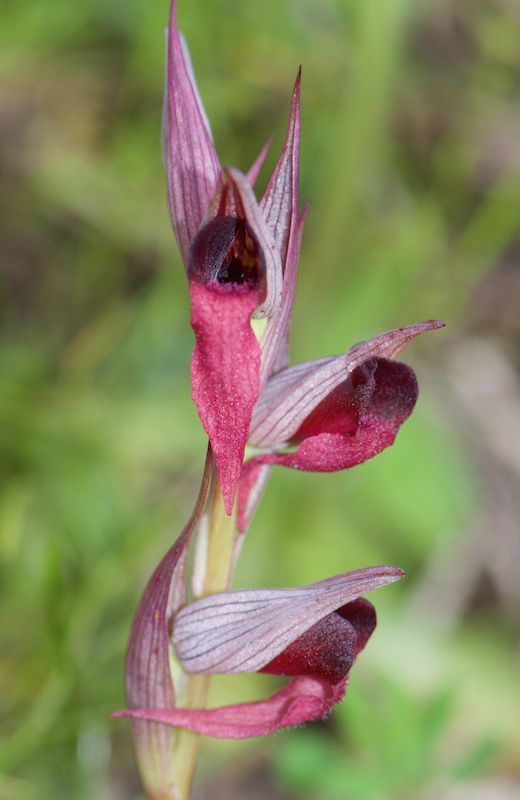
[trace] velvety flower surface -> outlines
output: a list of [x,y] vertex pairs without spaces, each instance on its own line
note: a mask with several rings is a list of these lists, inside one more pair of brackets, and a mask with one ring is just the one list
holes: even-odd
[[[245,531],[273,465],[313,471],[333,471],[358,465],[390,445],[415,405],[418,389],[413,369],[395,360],[415,336],[443,325],[439,322],[426,322],[395,329],[353,346],[347,353],[288,367],[289,336],[305,210],[299,211],[300,73],[294,84],[285,143],[262,197],[257,201],[253,189],[267,152],[266,145],[247,174],[221,166],[195,82],[186,45],[178,32],[173,2],[169,21],[164,137],[170,213],[188,281],[195,344],[191,365],[192,395],[210,442],[200,496],[190,522],[152,575],[136,615],[129,644],[126,674],[128,709],[114,716],[130,716],[148,788],[158,784],[159,776],[169,775],[174,729],[180,727],[215,737],[236,738],[261,735],[323,716],[343,697],[351,666],[375,627],[375,609],[360,595],[401,578],[402,571],[388,566],[358,570],[295,589],[235,591],[212,595],[186,605],[184,571],[189,541],[204,513],[210,475],[217,472],[227,514],[231,513],[238,488],[238,526]],[[186,674],[264,672],[290,677],[288,684],[266,700],[211,709],[177,707],[170,665],[172,645]],[[267,320],[261,340],[254,335],[250,320],[255,317]],[[255,456],[243,465],[246,443],[258,450]]]
[[375,628],[376,620],[373,606],[358,595],[400,579],[402,570],[386,566],[358,570],[296,589],[235,591],[209,596],[184,607],[176,614],[173,629],[173,641],[178,656],[186,671],[192,673],[211,673],[262,672],[293,677],[290,683],[266,700],[211,709],[133,708],[116,714],[181,727],[218,738],[241,738],[267,734],[281,728],[303,723],[324,716],[342,698],[353,662]]
[[[276,464],[304,470],[332,471],[361,463],[392,443],[402,422],[409,416],[418,394],[413,372],[408,368],[390,363],[417,334],[443,325],[434,321],[397,329],[354,346],[347,354],[288,367],[288,344],[301,241],[306,211],[299,212],[298,195],[300,136],[300,72],[294,85],[287,132],[280,156],[261,199],[257,201],[252,188],[268,151],[265,147],[246,176],[234,168],[222,169],[195,82],[186,46],[177,29],[174,3],[169,25],[164,137],[171,219],[186,267],[189,283],[195,344],[191,367],[193,398],[212,446],[228,514],[231,510],[240,479],[239,524],[245,529],[270,471],[261,467]],[[267,451],[241,469],[247,441]],[[265,317],[268,321],[260,343],[251,329],[251,317]]]

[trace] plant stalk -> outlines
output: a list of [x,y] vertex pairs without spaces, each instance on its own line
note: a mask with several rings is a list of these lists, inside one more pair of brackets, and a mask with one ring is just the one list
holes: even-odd
[[[208,533],[206,569],[203,584],[202,596],[226,590],[229,586],[232,575],[233,551],[236,534],[235,513],[230,516],[226,514],[218,478],[214,472],[211,494],[208,503]],[[178,797],[174,800],[188,800],[195,772],[200,746],[200,735],[184,729],[178,729],[174,749],[174,768],[178,790]],[[188,708],[204,708],[210,683],[210,675],[189,675],[186,680],[183,705]]]

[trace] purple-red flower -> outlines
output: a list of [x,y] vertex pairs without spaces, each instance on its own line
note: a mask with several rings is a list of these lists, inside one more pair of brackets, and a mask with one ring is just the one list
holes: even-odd
[[267,451],[249,460],[243,467],[239,490],[238,523],[241,530],[245,530],[257,503],[271,464],[308,471],[327,472],[345,469],[362,463],[392,444],[401,425],[411,413],[418,397],[418,387],[414,371],[406,365],[393,360],[418,334],[444,326],[442,322],[430,321],[388,331],[370,340],[358,343],[345,354],[316,360],[282,369],[269,378],[255,407],[250,430],[250,444]]
[[[164,135],[170,214],[188,279],[195,344],[191,365],[192,395],[210,442],[200,496],[189,524],[153,573],[135,617],[127,655],[126,676],[128,708],[114,716],[130,716],[145,783],[152,796],[177,796],[171,766],[175,726],[216,737],[237,738],[260,735],[324,716],[343,697],[351,666],[376,626],[375,610],[360,595],[401,578],[403,572],[390,566],[366,568],[295,589],[234,591],[211,595],[186,605],[184,572],[189,542],[208,504],[208,489],[214,466],[218,475],[212,497],[218,499],[220,490],[229,516],[238,491],[238,530],[245,531],[273,465],[323,472],[345,469],[364,462],[392,444],[399,429],[414,408],[418,392],[414,371],[395,359],[418,334],[443,326],[434,320],[392,330],[353,346],[347,353],[288,367],[289,337],[300,248],[306,211],[299,211],[300,72],[293,90],[287,131],[281,154],[260,200],[252,191],[268,150],[264,148],[247,174],[221,166],[196,86],[187,48],[177,29],[173,1],[169,20]],[[187,674],[264,672],[291,677],[288,684],[266,700],[214,709],[178,707],[170,667],[171,646]],[[203,595],[207,552],[202,546],[195,557],[194,593]],[[239,544],[236,537],[226,552],[223,574],[230,575]],[[264,334],[258,339],[250,322],[254,318],[265,318]],[[256,451],[244,465],[244,454],[247,443]],[[209,590],[226,585],[226,576]]]
[[[298,212],[300,116],[300,73],[294,86],[287,133],[282,151],[261,200],[257,202],[252,188],[267,152],[265,147],[247,176],[233,168],[222,169],[212,139],[209,126],[196,86],[187,49],[176,28],[175,11],[172,7],[169,33],[164,147],[166,159],[171,217],[187,272],[192,309],[191,320],[196,339],[191,366],[193,398],[214,453],[226,507],[230,514],[241,475],[239,514],[241,528],[246,527],[267,474],[266,465],[278,464],[303,470],[330,471],[350,467],[368,459],[392,443],[400,425],[411,414],[418,392],[413,370],[392,361],[417,334],[443,325],[437,321],[396,329],[352,348],[345,354],[287,368],[289,334],[301,240],[306,212]],[[242,468],[246,442],[267,451]],[[251,327],[251,317],[267,318],[265,331],[259,343]]]
[[184,607],[176,614],[172,637],[178,658],[188,673],[224,673],[261,672],[292,677],[290,683],[266,700],[211,709],[153,708],[133,708],[115,714],[187,729],[217,738],[241,738],[265,735],[280,729],[323,717],[342,699],[352,664],[375,628],[376,618],[372,604],[360,598],[361,594],[397,580],[403,575],[402,570],[386,566],[358,570],[295,589],[233,591],[209,596]]
[[[239,478],[253,410],[260,392],[262,377],[276,359],[275,347],[267,363],[250,323],[252,316],[281,321],[290,291],[284,286],[285,301],[282,301],[282,284],[292,268],[290,261],[296,259],[294,239],[298,237],[297,202],[294,189],[298,177],[286,160],[295,158],[296,121],[299,98],[299,76],[294,92],[292,118],[284,151],[261,200],[257,202],[252,187],[268,150],[263,150],[247,176],[233,168],[222,169],[213,143],[209,126],[196,86],[187,49],[177,30],[173,3],[169,28],[164,140],[171,218],[187,273],[192,309],[191,320],[196,340],[191,366],[193,398],[213,449],[227,510],[231,511]],[[272,324],[268,324],[267,340],[273,340]]]

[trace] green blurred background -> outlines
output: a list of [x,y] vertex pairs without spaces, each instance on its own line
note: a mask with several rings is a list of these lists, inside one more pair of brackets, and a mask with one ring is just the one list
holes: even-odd
[[[520,369],[520,6],[512,0],[180,0],[179,14],[223,161],[246,169],[272,131],[276,140],[267,166],[272,166],[283,136],[291,87],[299,63],[303,63],[302,201],[312,205],[304,241],[292,350],[295,361],[333,353],[386,328],[433,317],[445,318],[449,328],[415,342],[406,355],[423,386],[419,406],[392,449],[357,470],[331,475],[305,475],[277,469],[245,544],[235,586],[293,585],[366,564],[390,562],[405,568],[409,578],[376,594],[380,627],[353,672],[346,700],[328,721],[266,739],[235,743],[205,741],[196,793],[198,800],[307,800],[513,800],[520,797],[519,655]],[[123,706],[123,652],[133,612],[154,564],[175,537],[192,509],[206,446],[190,397],[189,361],[192,344],[184,274],[168,222],[160,141],[166,0],[3,1],[0,40],[2,243],[0,347],[0,800],[135,800],[140,797],[127,724],[109,720],[110,710]],[[212,703],[262,696],[278,684],[273,678],[256,676],[218,679]]]

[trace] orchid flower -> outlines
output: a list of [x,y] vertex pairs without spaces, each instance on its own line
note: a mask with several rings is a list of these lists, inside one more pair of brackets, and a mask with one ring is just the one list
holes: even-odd
[[280,370],[269,379],[255,407],[250,432],[249,444],[268,451],[252,458],[243,467],[239,488],[238,517],[239,529],[245,530],[257,505],[271,465],[280,465],[305,471],[328,472],[346,469],[364,462],[392,444],[401,425],[411,413],[418,397],[418,387],[414,371],[406,365],[393,360],[418,334],[444,326],[441,321],[430,321],[388,331],[370,340],[358,343],[345,354],[311,361]]
[[[197,90],[187,48],[177,29],[174,2],[171,11],[168,39],[166,100],[164,118],[164,145],[171,219],[187,272],[192,310],[191,321],[196,340],[191,366],[193,398],[213,449],[227,511],[231,511],[238,482],[254,406],[259,396],[262,377],[276,360],[275,348],[271,344],[268,364],[251,327],[251,317],[266,318],[274,323],[267,326],[267,340],[272,342],[275,319],[277,331],[286,310],[288,294],[287,286],[282,300],[282,287],[295,263],[295,240],[298,236],[296,185],[297,172],[286,164],[288,156],[294,160],[294,147],[287,144],[261,201],[257,202],[252,188],[267,153],[265,147],[247,175],[232,167],[222,169],[212,140],[209,124]],[[296,122],[299,99],[299,75],[293,93],[293,109],[288,137],[297,140]]]
[[[267,154],[266,145],[246,175],[233,167],[221,167],[195,81],[186,44],[177,30],[175,0],[172,2],[168,33],[164,136],[170,215],[188,279],[195,344],[191,365],[192,395],[210,443],[199,496],[189,523],[152,574],[133,622],[126,662],[127,709],[113,715],[130,717],[143,783],[150,799],[187,800],[197,756],[197,739],[185,731],[226,738],[257,736],[325,716],[343,696],[352,664],[376,626],[375,608],[360,595],[401,578],[402,570],[388,566],[364,568],[294,589],[228,591],[236,556],[272,466],[324,472],[355,467],[393,443],[399,428],[413,410],[418,392],[414,371],[395,359],[418,334],[443,326],[435,320],[395,329],[353,346],[347,353],[289,367],[289,337],[300,248],[307,209],[299,211],[300,72],[294,85],[285,142],[261,200],[255,198],[254,186]],[[204,708],[207,683],[196,683],[204,674],[262,672],[291,677],[289,683],[266,700],[211,709]],[[195,530],[200,531],[192,576],[193,602],[186,603],[185,570],[189,543]],[[256,337],[251,319],[265,319],[263,334]],[[172,663],[185,674],[175,688]],[[256,451],[244,465],[246,444]],[[237,505],[237,524],[231,513]]]
[[322,717],[343,697],[350,670],[356,657],[366,644],[376,625],[375,609],[370,602],[359,598],[361,594],[397,580],[403,575],[401,570],[391,567],[372,567],[347,573],[296,589],[231,591],[209,596],[185,606],[176,615],[173,630],[173,643],[181,663],[188,673],[224,673],[259,672],[293,677],[291,681],[267,700],[209,709],[157,708],[133,708],[115,714],[177,727],[218,738],[239,738],[259,736]]
[[[133,624],[127,655],[126,674],[128,709],[114,713],[113,717],[130,717],[143,781],[151,797],[177,797],[177,776],[171,774],[178,727],[217,738],[241,738],[265,735],[281,729],[323,717],[342,699],[353,662],[368,640],[376,625],[375,609],[360,595],[398,580],[405,573],[391,566],[372,567],[349,572],[297,589],[229,591],[211,595],[186,605],[185,570],[188,545],[207,501],[212,471],[212,454],[209,448],[198,499],[192,516],[184,530],[157,567],[147,586]],[[248,672],[260,672],[293,677],[289,683],[266,700],[211,709],[178,707],[171,669],[171,643],[187,675]]]

